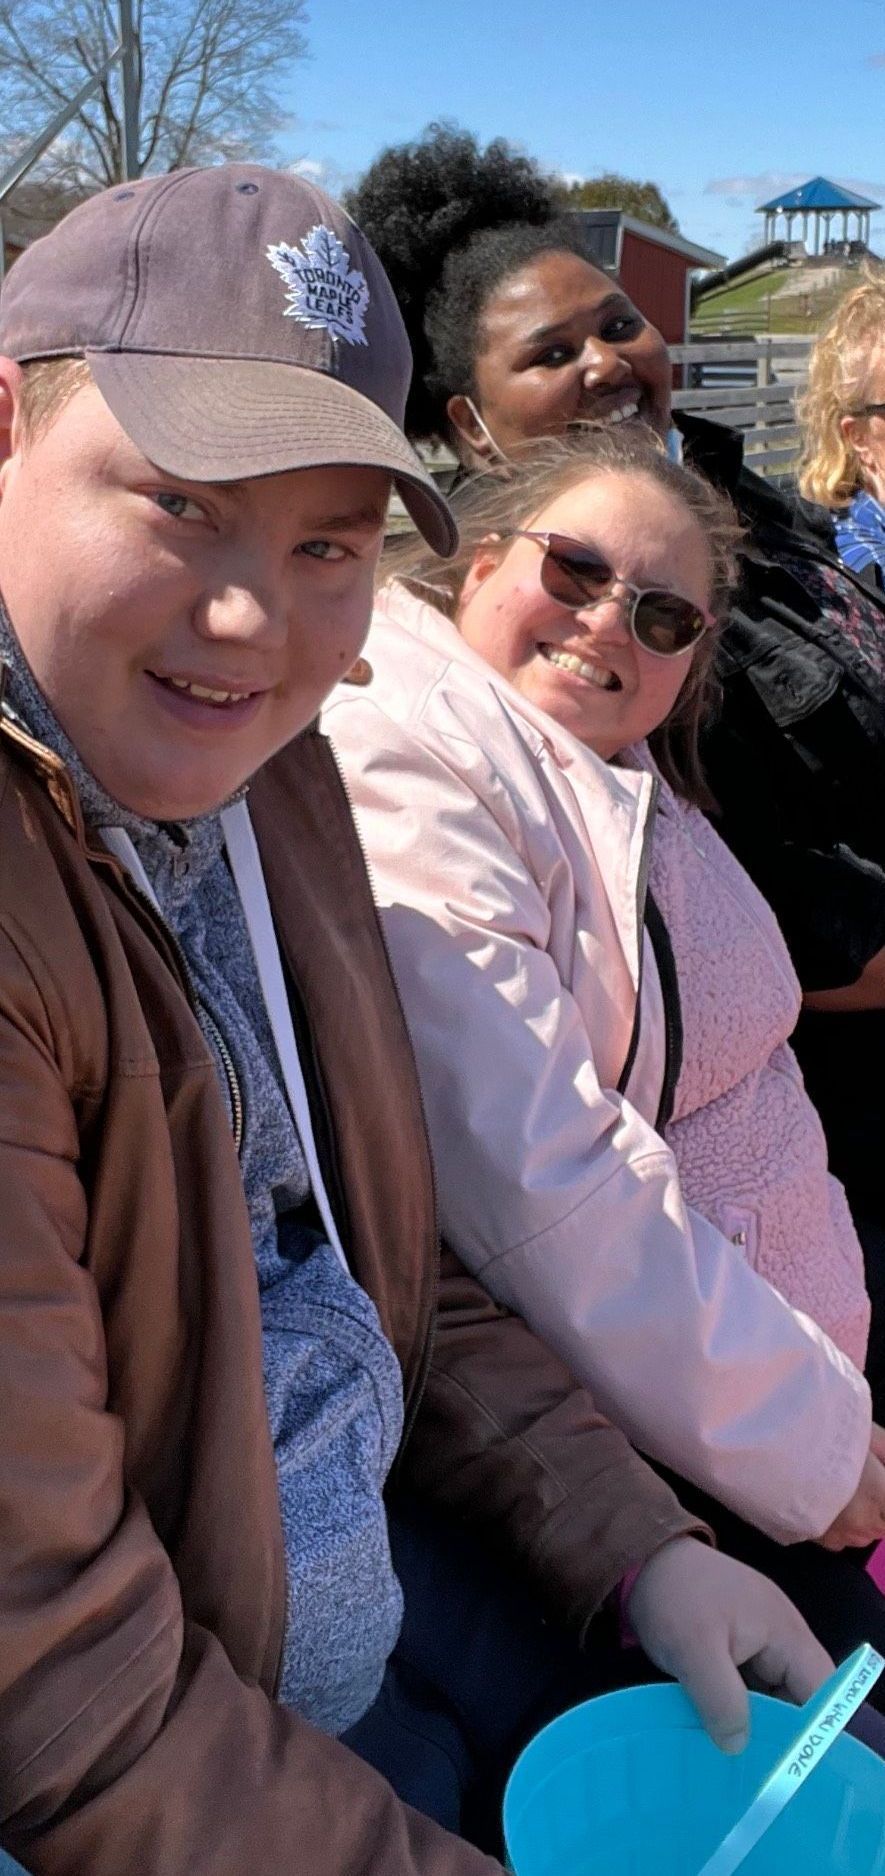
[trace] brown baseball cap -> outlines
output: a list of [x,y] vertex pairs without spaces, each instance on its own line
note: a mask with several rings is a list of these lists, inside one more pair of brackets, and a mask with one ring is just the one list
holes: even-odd
[[389,281],[371,247],[343,209],[305,179],[258,165],[232,164],[123,183],[86,201],[23,253],[8,276],[0,296],[0,350],[21,363],[82,354],[112,413],[138,448],[157,466],[184,479],[225,482],[299,468],[357,464],[389,470],[414,523],[436,551],[447,556],[458,542],[450,509],[402,432],[412,361],[406,333]]

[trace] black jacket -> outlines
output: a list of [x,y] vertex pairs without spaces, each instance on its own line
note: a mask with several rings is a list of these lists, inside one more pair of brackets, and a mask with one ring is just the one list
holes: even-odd
[[[743,465],[741,437],[708,422],[680,414],[686,459],[731,494],[747,532],[738,591],[717,653],[722,702],[704,737],[704,763],[720,812],[715,824],[775,909],[805,990],[850,984],[885,943],[885,694],[876,674],[780,558],[786,554],[831,566],[880,617],[885,639],[885,595],[840,567],[828,512],[771,486]],[[867,1209],[877,1200],[877,1215],[885,1217],[885,1200],[878,1196],[885,1125],[885,1014],[866,1012],[855,1015],[805,1015],[796,1042],[810,1091],[825,1121],[833,1166],[845,1181],[856,1208]]]

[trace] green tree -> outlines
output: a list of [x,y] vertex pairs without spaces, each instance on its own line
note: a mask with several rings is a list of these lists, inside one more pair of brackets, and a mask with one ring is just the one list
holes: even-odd
[[637,181],[614,172],[606,172],[601,175],[565,185],[562,192],[562,198],[567,208],[617,208],[635,217],[673,233],[678,233],[678,223],[658,186],[651,181]]

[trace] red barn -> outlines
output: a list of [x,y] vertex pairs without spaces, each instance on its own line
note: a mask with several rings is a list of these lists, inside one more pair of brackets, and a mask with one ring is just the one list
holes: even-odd
[[581,220],[587,235],[589,251],[596,264],[618,277],[626,292],[646,318],[659,329],[668,344],[682,344],[689,338],[690,282],[694,272],[721,267],[723,256],[689,242],[681,236],[635,218],[615,208],[573,211]]

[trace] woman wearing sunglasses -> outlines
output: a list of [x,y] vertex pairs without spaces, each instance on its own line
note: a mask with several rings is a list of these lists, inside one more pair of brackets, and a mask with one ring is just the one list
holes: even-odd
[[499,1302],[528,1318],[642,1450],[730,1510],[715,1517],[726,1544],[789,1586],[831,1650],[885,1626],[885,1604],[862,1571],[805,1543],[796,1569],[783,1545],[823,1538],[830,1547],[871,1542],[885,1530],[868,1388],[861,1375],[869,1320],[861,1253],[841,1188],[828,1175],[822,1133],[788,1045],[801,995],[778,926],[764,901],[705,820],[697,741],[709,694],[717,628],[727,604],[737,533],[733,512],[703,479],[669,460],[651,434],[631,427],[544,447],[507,478],[474,478],[461,511],[462,545],[446,580],[413,548],[399,549],[394,578],[381,591],[367,653],[373,676],[366,688],[339,687],[326,721],[350,786],[418,1059],[434,1148],[443,1234]]

